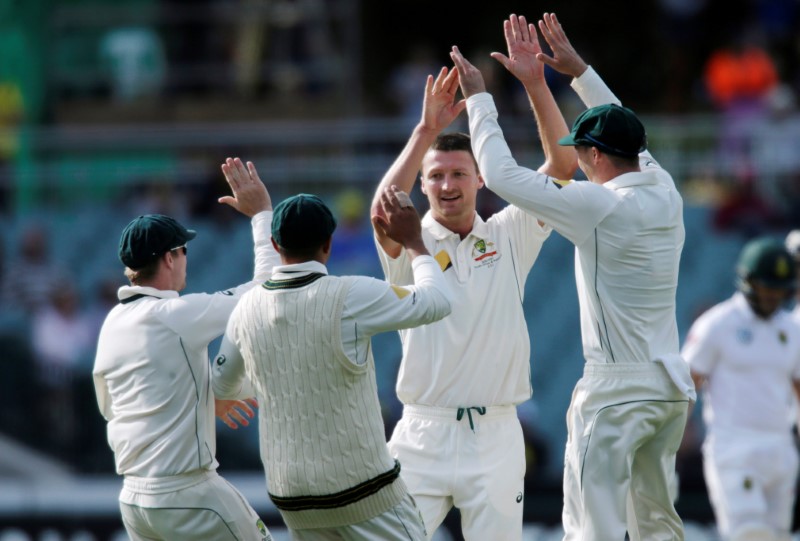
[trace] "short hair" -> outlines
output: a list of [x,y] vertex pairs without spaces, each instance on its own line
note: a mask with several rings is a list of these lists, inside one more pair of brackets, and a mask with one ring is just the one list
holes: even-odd
[[431,145],[429,150],[446,152],[457,151],[465,151],[471,156],[477,172],[479,168],[472,149],[470,135],[462,132],[451,132],[439,134]]
[[291,248],[291,249],[278,245],[278,249],[279,253],[290,259],[301,260],[313,260],[322,246],[332,238],[332,234],[330,236],[321,242],[308,246],[300,248]]
[[159,258],[146,264],[145,266],[137,269],[132,269],[126,266],[124,273],[126,277],[132,285],[140,285],[154,278],[157,274],[161,259],[161,256]]
[[600,151],[605,153],[611,163],[618,168],[635,168],[639,163],[639,157],[637,156],[630,157],[626,156],[622,156],[605,152],[602,148],[598,147]]

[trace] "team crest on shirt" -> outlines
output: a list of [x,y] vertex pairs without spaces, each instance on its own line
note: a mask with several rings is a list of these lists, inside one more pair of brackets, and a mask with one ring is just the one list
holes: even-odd
[[493,242],[482,239],[478,239],[474,244],[471,252],[471,256],[476,263],[475,267],[492,266],[500,259],[500,255],[495,248],[495,244]]
[[786,331],[780,330],[778,334],[779,342],[780,340],[781,344],[786,344],[787,342],[787,336],[785,332]]
[[753,487],[753,482],[751,478],[749,477],[745,477],[743,481],[743,488],[746,490],[751,490]]
[[261,535],[262,537],[262,541],[272,541],[272,537],[268,532],[263,520],[259,518],[256,523],[256,527]]
[[738,342],[743,343],[741,344],[747,345],[751,343],[753,339],[753,335],[750,329],[743,328],[737,330],[736,335]]

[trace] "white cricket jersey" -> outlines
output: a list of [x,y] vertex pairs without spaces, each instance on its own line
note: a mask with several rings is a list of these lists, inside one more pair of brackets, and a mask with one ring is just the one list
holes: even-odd
[[[396,389],[401,403],[445,407],[516,405],[530,398],[530,342],[523,310],[524,289],[528,274],[551,228],[541,228],[536,217],[513,206],[508,206],[484,222],[476,213],[471,232],[463,239],[434,220],[429,211],[424,217],[422,232],[425,245],[438,262],[454,295],[452,314],[440,321],[400,332],[403,354]],[[389,258],[378,243],[378,251],[383,269],[388,281],[399,284],[411,283],[411,270],[405,250],[395,259]]]
[[[371,351],[371,337],[376,334],[421,325],[441,318],[450,311],[454,294],[441,275],[438,264],[431,256],[419,256],[412,261],[412,277],[409,284],[396,285],[365,276],[347,277],[352,281],[345,297],[340,326],[343,351],[352,362],[359,365],[366,363]],[[213,384],[216,395],[223,398],[242,398],[248,395],[249,387],[244,376],[244,361],[237,347],[230,341],[227,331],[214,364]],[[305,263],[276,266],[271,279],[277,281],[303,277],[311,273],[327,274],[327,268],[319,262],[310,261]]]
[[682,352],[692,371],[707,377],[703,405],[703,417],[709,433],[734,429],[743,429],[788,434],[795,418],[793,380],[800,380],[800,324],[794,320],[789,312],[781,310],[768,320],[761,319],[754,313],[742,293],[737,292],[729,299],[713,307],[699,317],[691,327]]
[[107,430],[108,442],[115,455],[117,474],[148,478],[173,476],[201,469],[216,469],[214,396],[212,392],[207,349],[209,343],[224,332],[228,319],[240,296],[257,284],[267,279],[272,268],[280,260],[270,242],[271,210],[253,216],[252,225],[255,247],[254,280],[232,289],[211,294],[189,294],[181,296],[175,291],[164,291],[148,287],[124,286],[118,292],[120,303],[110,311],[101,329],[93,374],[99,409],[108,422]]
[[[482,93],[471,96],[467,102],[473,149],[485,182],[490,189],[513,204],[531,211],[576,246],[575,274],[580,307],[583,348],[587,363],[628,363],[658,361],[663,363],[675,383],[692,399],[694,392],[685,363],[680,359],[675,300],[680,257],[685,236],[682,214],[682,200],[670,175],[646,152],[640,154],[641,172],[623,174],[601,185],[590,182],[557,181],[544,174],[518,165],[512,156],[497,121],[497,112],[491,94]],[[571,83],[588,107],[609,103],[620,103],[590,67],[583,75]]]

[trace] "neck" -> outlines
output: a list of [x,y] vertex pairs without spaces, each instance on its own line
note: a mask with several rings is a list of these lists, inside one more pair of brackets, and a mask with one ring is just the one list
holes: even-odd
[[474,210],[473,213],[469,218],[465,217],[456,219],[449,219],[439,216],[434,216],[435,221],[454,233],[458,234],[462,240],[471,233],[474,223]]

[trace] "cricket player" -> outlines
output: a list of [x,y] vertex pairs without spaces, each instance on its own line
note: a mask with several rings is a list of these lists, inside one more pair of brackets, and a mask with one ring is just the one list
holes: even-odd
[[260,444],[270,498],[279,510],[295,541],[356,540],[381,541],[425,541],[426,533],[420,514],[400,475],[401,465],[389,455],[377,389],[371,343],[373,334],[431,323],[450,314],[452,294],[436,261],[429,254],[421,238],[419,217],[407,195],[390,186],[381,195],[382,217],[376,219],[376,226],[406,250],[413,268],[413,285],[400,286],[363,276],[330,276],[325,265],[329,258],[336,221],[328,207],[316,196],[301,194],[285,200],[276,207],[272,223],[273,243],[282,260],[268,281],[246,294],[232,314],[215,367],[214,389],[217,396],[246,396],[246,381],[252,382],[261,405]]
[[114,452],[117,473],[125,477],[119,499],[123,523],[131,540],[240,540],[263,541],[272,539],[266,528],[244,497],[216,472],[215,412],[231,429],[246,424],[254,412],[245,401],[217,401],[211,391],[211,374],[207,351],[209,343],[224,332],[227,319],[242,294],[267,278],[278,257],[271,247],[269,225],[272,216],[270,196],[251,162],[246,166],[238,159],[228,159],[221,169],[234,194],[219,200],[251,218],[255,247],[255,267],[253,280],[236,288],[211,294],[178,294],[186,286],[187,264],[187,244],[197,234],[166,215],[143,215],[130,222],[122,233],[118,254],[131,285],[119,288],[119,304],[112,309],[101,328],[93,373],[97,402],[107,424],[108,443]]
[[[531,211],[576,246],[576,275],[585,363],[584,376],[577,383],[567,415],[568,438],[565,456],[563,523],[566,541],[622,541],[627,533],[631,541],[683,540],[683,525],[674,508],[669,488],[674,477],[675,457],[683,435],[689,403],[696,396],[686,363],[680,358],[675,309],[675,299],[680,255],[684,240],[681,199],[669,174],[646,152],[645,129],[632,111],[623,107],[599,77],[575,52],[554,15],[546,14],[538,26],[553,51],[553,58],[540,52],[535,58],[574,78],[571,84],[589,108],[575,120],[571,133],[558,143],[576,148],[579,163],[590,182],[559,181],[545,173],[517,165],[498,125],[496,108],[479,72],[454,46],[451,56],[459,72],[461,89],[467,101],[473,148],[487,186],[509,202]],[[512,17],[505,29],[524,41],[536,39],[534,27]],[[493,52],[493,56],[508,68],[516,59]]]
[[706,437],[702,448],[705,478],[720,534],[727,541],[789,541],[793,518],[798,467],[798,453],[792,432],[796,419],[796,397],[800,395],[800,325],[784,307],[796,289],[794,260],[780,241],[768,238],[760,238],[749,242],[743,249],[736,267],[738,291],[729,299],[713,307],[698,318],[691,328],[682,352],[690,367],[697,389],[703,389],[703,417],[706,427]]
[[[468,541],[493,539],[511,541],[522,538],[525,461],[525,444],[516,406],[531,397],[530,344],[523,308],[526,278],[551,230],[530,214],[511,204],[485,221],[476,213],[476,196],[485,183],[473,155],[469,135],[443,132],[464,109],[464,100],[456,101],[459,72],[443,68],[435,79],[428,75],[423,102],[423,115],[406,145],[379,185],[372,207],[372,216],[381,216],[380,196],[389,184],[409,192],[418,176],[430,208],[422,220],[424,245],[433,254],[454,294],[452,314],[438,322],[401,331],[403,353],[396,389],[404,410],[388,445],[403,467],[402,475],[421,510],[430,537],[454,505],[460,510],[462,533]],[[557,139],[569,132],[561,115],[548,114],[543,99],[532,100],[548,160],[542,167],[545,174],[570,177],[578,167],[573,149],[556,145]],[[412,283],[411,253],[376,227],[377,250],[388,281],[401,284]],[[520,58],[518,68],[529,94],[549,96],[551,109],[556,107],[536,58],[532,42],[509,41],[509,54]]]

